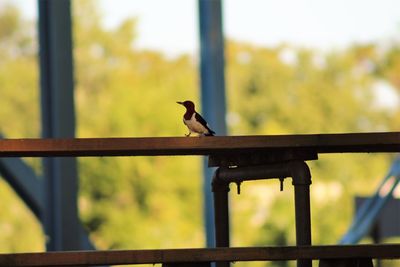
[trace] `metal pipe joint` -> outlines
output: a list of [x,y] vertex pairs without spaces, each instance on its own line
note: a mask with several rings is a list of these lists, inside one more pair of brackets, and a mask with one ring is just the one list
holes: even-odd
[[270,164],[254,166],[232,167],[220,167],[215,171],[212,183],[212,188],[213,192],[222,190],[229,193],[229,184],[233,182],[237,184],[239,189],[241,183],[245,181],[267,179],[279,179],[281,183],[281,190],[284,178],[292,177],[292,185],[311,185],[311,174],[307,164],[303,161],[290,161],[292,162]]
[[230,191],[229,187],[229,183],[231,183],[225,179],[221,179],[220,176],[220,168],[217,168],[215,172],[214,173],[212,181],[212,192],[224,192],[228,193]]
[[[296,237],[296,245],[311,245],[311,232],[310,209],[309,187],[311,183],[311,174],[307,164],[303,161],[289,161],[287,162],[253,166],[229,167],[220,167],[215,171],[212,183],[212,190],[214,194],[215,223],[216,243],[216,247],[229,247],[229,205],[228,200],[229,184],[233,182],[238,185],[238,192],[240,195],[240,184],[244,181],[266,179],[279,179],[281,183],[281,191],[283,188],[283,182],[285,178],[292,177],[292,184],[294,185],[295,201]],[[312,267],[311,260],[298,260],[297,267]],[[229,262],[217,262],[217,267],[230,267]]]

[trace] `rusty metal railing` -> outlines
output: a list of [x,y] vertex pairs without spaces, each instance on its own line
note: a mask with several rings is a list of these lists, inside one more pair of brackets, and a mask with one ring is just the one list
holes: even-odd
[[[227,136],[194,138],[174,137],[146,138],[100,138],[66,139],[0,139],[0,157],[60,157],[111,156],[160,156],[183,155],[204,155],[209,157],[209,166],[218,167],[213,182],[213,187],[215,199],[216,217],[215,221],[217,246],[222,248],[210,249],[133,251],[117,252],[110,251],[102,252],[68,252],[0,255],[0,266],[28,266],[19,264],[29,261],[34,266],[76,265],[175,262],[205,262],[216,261],[218,266],[229,266],[231,261],[250,260],[297,260],[298,267],[310,267],[312,259],[338,258],[345,259],[350,257],[354,260],[368,258],[366,265],[372,264],[371,258],[400,258],[400,245],[386,246],[353,246],[315,247],[311,246],[311,232],[309,187],[311,183],[311,175],[305,161],[318,159],[320,153],[377,153],[400,152],[400,132],[368,133],[256,136]],[[248,180],[277,178],[282,179],[292,176],[295,196],[296,230],[296,247],[268,248],[229,248],[229,225],[227,197],[230,182],[240,183]],[[58,260],[51,265],[44,265],[53,258]],[[123,263],[117,260],[117,255],[125,257]],[[36,259],[39,265],[34,265]]]
[[71,156],[77,157],[86,156],[153,156],[176,155],[219,155],[232,156],[245,153],[261,153],[273,157],[278,154],[302,153],[312,151],[318,154],[325,153],[352,153],[375,152],[400,152],[400,132],[390,132],[388,133],[365,133],[331,134],[248,136],[226,136],[191,138],[179,137],[137,138],[92,138],[70,139],[6,139],[0,140],[0,157],[34,157]]
[[37,266],[45,267],[54,266],[93,266],[105,264],[112,265],[175,263],[179,262],[186,263],[188,267],[192,263],[206,263],[214,261],[220,262],[227,261],[231,262],[246,261],[263,261],[300,260],[319,260],[324,259],[334,260],[368,259],[372,258],[379,259],[398,259],[400,256],[400,245],[388,244],[383,245],[365,245],[331,246],[303,246],[269,247],[237,248],[179,249],[149,250],[138,250],[82,251],[60,252],[23,253],[13,254],[0,254],[0,266],[30,267]]

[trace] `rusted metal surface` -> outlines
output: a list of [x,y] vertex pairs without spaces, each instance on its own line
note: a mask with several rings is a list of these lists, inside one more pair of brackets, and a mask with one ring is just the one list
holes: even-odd
[[0,266],[5,266],[9,267],[16,266],[91,266],[105,264],[116,264],[120,265],[135,264],[175,263],[184,262],[188,263],[193,262],[229,261],[233,262],[242,261],[269,261],[286,260],[309,259],[315,260],[320,259],[351,259],[355,258],[360,259],[370,258],[379,259],[400,259],[400,245],[389,244],[387,245],[363,245],[341,246],[312,246],[266,247],[244,248],[224,248],[202,249],[181,249],[159,250],[102,251],[57,252],[39,253],[5,254],[0,254]]
[[281,153],[300,153],[305,150],[317,153],[341,153],[364,152],[400,152],[400,132],[390,132],[388,133],[365,133],[331,134],[289,135],[245,136],[226,136],[191,138],[179,137],[135,138],[94,138],[72,139],[8,139],[0,140],[0,157],[39,157],[62,156],[124,156],[189,155],[237,154],[258,152]]

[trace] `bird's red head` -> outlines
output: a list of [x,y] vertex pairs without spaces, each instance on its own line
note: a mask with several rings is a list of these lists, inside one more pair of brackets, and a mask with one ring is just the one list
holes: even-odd
[[193,102],[191,101],[187,100],[183,102],[177,102],[177,103],[182,105],[188,110],[193,110],[193,111],[195,110],[195,106]]

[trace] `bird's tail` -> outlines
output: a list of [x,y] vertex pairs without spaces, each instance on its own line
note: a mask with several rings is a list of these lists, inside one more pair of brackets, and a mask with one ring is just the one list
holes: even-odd
[[214,136],[215,134],[215,132],[211,130],[209,130],[209,132],[203,135],[208,136]]

